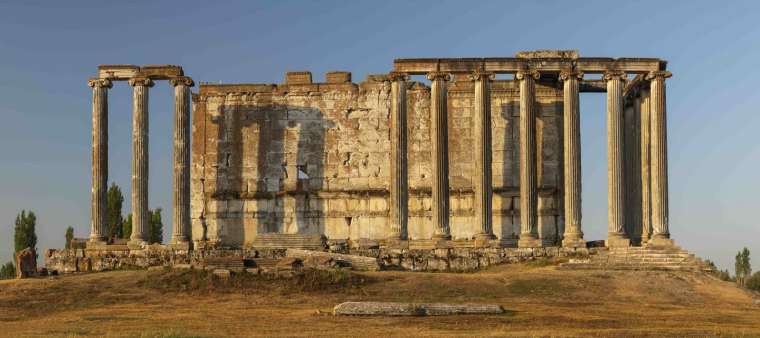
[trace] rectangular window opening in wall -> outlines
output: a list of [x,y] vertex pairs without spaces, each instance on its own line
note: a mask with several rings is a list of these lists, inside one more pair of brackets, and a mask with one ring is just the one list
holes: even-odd
[[307,165],[297,165],[297,179],[302,180],[310,179],[307,173]]

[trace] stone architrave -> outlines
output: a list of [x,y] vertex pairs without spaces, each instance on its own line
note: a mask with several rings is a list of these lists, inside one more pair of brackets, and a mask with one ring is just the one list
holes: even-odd
[[560,72],[560,80],[563,81],[564,118],[563,122],[564,138],[564,205],[565,227],[564,237],[562,243],[563,247],[586,247],[586,243],[583,237],[581,219],[582,221],[581,182],[581,158],[579,92],[579,81],[583,76],[583,72],[573,71]]
[[448,167],[448,134],[447,111],[447,82],[451,78],[449,74],[442,72],[431,72],[426,77],[432,81],[431,88],[431,102],[430,106],[431,124],[431,146],[432,172],[432,221],[435,226],[433,240],[447,240],[451,239],[449,223],[449,190]]
[[173,222],[171,243],[174,248],[187,250],[189,247],[190,207],[190,103],[191,96],[190,89],[194,84],[193,80],[188,77],[180,77],[169,80],[175,91],[174,101],[173,170]]
[[477,228],[475,240],[487,245],[487,241],[495,239],[492,228],[492,215],[493,211],[492,204],[493,193],[492,180],[492,138],[490,94],[490,82],[495,77],[493,73],[481,71],[476,71],[468,77],[474,82],[473,132],[476,138],[475,145],[475,170],[473,179],[474,183],[474,201],[475,221]]
[[520,92],[520,172],[520,209],[521,231],[517,247],[540,247],[542,242],[538,239],[537,218],[537,169],[536,136],[535,89],[535,82],[540,76],[539,72],[532,70],[524,70],[516,73],[515,79],[519,80]]
[[105,244],[107,237],[107,192],[108,170],[108,89],[112,87],[112,82],[108,79],[101,79],[97,78],[88,80],[88,85],[92,88],[93,92],[92,103],[92,170],[91,203],[91,221],[90,244]]
[[407,147],[408,143],[407,124],[407,85],[408,75],[401,73],[389,73],[391,84],[390,129],[391,143],[391,149],[390,160],[391,164],[389,193],[390,197],[389,223],[390,227],[389,240],[396,241],[405,239],[407,235],[408,209],[408,152]]
[[607,110],[608,188],[608,236],[607,245],[611,247],[626,247],[631,244],[625,232],[625,206],[624,151],[623,88],[626,73],[619,71],[607,71],[604,76],[607,86]]
[[647,77],[650,82],[650,98],[651,108],[650,112],[651,124],[651,134],[650,168],[651,190],[652,236],[648,245],[674,245],[670,237],[668,219],[668,189],[667,166],[667,149],[665,87],[665,79],[673,75],[667,71],[650,72]]
[[148,224],[148,169],[149,151],[148,146],[149,142],[148,138],[149,132],[148,117],[148,98],[149,88],[153,86],[154,82],[149,78],[140,77],[142,78],[133,78],[129,80],[129,84],[133,87],[133,135],[132,180],[132,192],[131,196],[133,220],[132,229],[132,233],[128,244],[132,248],[140,248],[147,244],[147,236],[146,232]]

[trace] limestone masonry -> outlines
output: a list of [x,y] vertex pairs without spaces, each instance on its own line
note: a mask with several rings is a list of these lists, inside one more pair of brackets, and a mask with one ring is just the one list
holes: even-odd
[[[355,84],[349,71],[327,72],[324,83],[314,83],[311,72],[287,72],[283,84],[199,84],[197,92],[190,93],[194,83],[178,66],[101,65],[97,77],[89,81],[93,94],[92,228],[87,250],[143,250],[146,246],[148,198],[148,92],[157,80],[168,80],[175,89],[173,229],[168,248],[179,252],[227,249],[233,250],[298,248],[339,252],[377,248],[384,250],[425,250],[463,248],[528,248],[563,247],[562,252],[586,251],[581,213],[580,93],[606,93],[608,129],[608,247],[672,247],[668,223],[665,79],[671,76],[664,60],[649,58],[581,58],[576,51],[521,52],[512,58],[396,59],[389,74],[371,75]],[[127,81],[134,88],[132,181],[133,229],[127,249],[108,242],[104,235],[108,155],[108,90],[115,81]]]

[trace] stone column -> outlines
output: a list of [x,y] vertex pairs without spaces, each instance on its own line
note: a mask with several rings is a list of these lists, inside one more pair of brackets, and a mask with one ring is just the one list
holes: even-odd
[[649,240],[651,232],[651,228],[650,171],[650,99],[649,90],[642,90],[640,104],[640,127],[641,132],[640,136],[641,170],[641,210],[642,232],[642,244]]
[[171,243],[174,248],[184,250],[189,249],[190,203],[190,103],[191,96],[190,89],[195,83],[188,77],[179,77],[169,80],[175,91],[174,102],[174,130],[173,141],[174,145],[173,154],[173,202],[172,235]]
[[516,73],[515,79],[519,80],[520,90],[520,163],[520,208],[521,230],[518,247],[540,247],[541,243],[538,238],[537,219],[537,204],[538,200],[537,191],[536,150],[536,123],[535,100],[535,82],[541,75],[536,71],[521,71]]
[[586,247],[581,225],[582,214],[581,189],[581,145],[579,99],[579,87],[578,82],[583,76],[582,72],[574,71],[560,72],[560,80],[564,82],[563,86],[564,116],[563,130],[564,138],[564,206],[565,229],[562,245],[566,247]]
[[449,223],[449,191],[448,168],[448,137],[447,114],[447,81],[451,79],[449,73],[433,72],[427,75],[428,79],[432,81],[431,88],[431,102],[430,106],[431,124],[431,147],[432,154],[431,158],[433,170],[432,175],[432,220],[435,227],[434,239],[445,240],[451,239]]
[[623,98],[622,94],[625,77],[625,72],[611,71],[603,75],[607,85],[607,105],[608,175],[608,236],[607,245],[611,247],[626,247],[631,244],[624,231],[625,207],[624,152]]
[[91,222],[90,245],[104,244],[107,239],[107,192],[108,170],[108,89],[112,87],[112,82],[108,79],[90,79],[87,84],[93,88],[92,111],[92,165],[91,202]]
[[652,237],[649,242],[650,245],[672,245],[673,243],[670,238],[668,222],[668,200],[667,155],[665,79],[673,75],[667,71],[650,72],[647,77],[650,81],[650,97],[651,109],[650,113],[651,123],[651,139],[650,168],[651,187]]
[[408,211],[408,164],[407,159],[408,155],[407,148],[407,98],[406,94],[408,75],[401,73],[390,73],[391,87],[390,125],[391,151],[390,157],[391,165],[389,194],[390,198],[389,204],[390,208],[390,231],[387,238],[391,241],[405,240],[407,233]]
[[492,139],[490,93],[490,83],[494,76],[491,72],[475,71],[470,77],[474,84],[473,132],[475,136],[475,153],[474,192],[474,200],[475,222],[478,229],[475,238],[479,245],[486,245],[487,241],[495,239],[492,228],[492,156]]
[[132,181],[131,179],[132,188],[131,199],[133,220],[132,227],[132,233],[128,244],[132,248],[139,248],[146,244],[148,238],[146,232],[148,224],[148,214],[149,210],[148,197],[148,162],[149,158],[148,121],[148,99],[149,87],[152,87],[154,83],[151,79],[142,77],[130,79],[129,83],[133,88],[133,132]]

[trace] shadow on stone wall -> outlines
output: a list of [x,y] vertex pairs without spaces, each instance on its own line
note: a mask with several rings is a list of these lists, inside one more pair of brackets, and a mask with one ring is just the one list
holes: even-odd
[[[314,201],[313,194],[323,189],[325,157],[325,129],[334,126],[318,108],[282,105],[243,105],[231,104],[220,106],[220,114],[211,121],[219,126],[217,138],[217,171],[216,190],[212,197],[217,202],[226,201],[228,208],[224,215],[217,214],[217,222],[223,222],[223,233],[219,234],[223,242],[236,242],[253,237],[245,233],[254,229],[259,233],[324,233],[324,217]],[[244,226],[248,217],[255,217],[257,226],[253,229]]]

